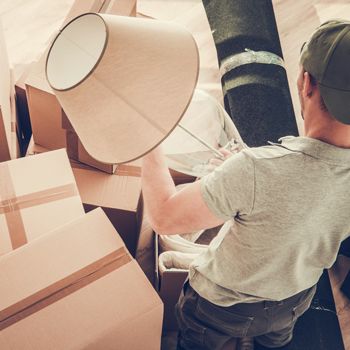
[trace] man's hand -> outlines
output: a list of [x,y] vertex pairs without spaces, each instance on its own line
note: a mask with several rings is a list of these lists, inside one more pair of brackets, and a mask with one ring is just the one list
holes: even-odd
[[221,159],[217,157],[210,159],[209,164],[212,168],[212,170],[221,165],[225,160],[229,158],[234,154],[238,153],[242,148],[235,140],[233,140],[228,142],[225,146],[219,149],[219,152],[223,154],[225,159]]

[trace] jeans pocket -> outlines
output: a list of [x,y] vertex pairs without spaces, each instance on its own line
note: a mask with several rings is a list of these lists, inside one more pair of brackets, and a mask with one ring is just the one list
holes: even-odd
[[204,339],[205,337],[206,328],[204,327],[195,320],[191,318],[186,318],[185,323],[184,321],[185,327],[181,330],[183,338],[187,342],[191,342],[189,343],[200,345],[204,345],[205,341]]
[[220,306],[215,305],[207,301],[202,298],[200,298],[197,305],[196,316],[201,319],[210,327],[233,337],[242,337],[246,336],[251,325],[254,320],[254,317],[245,315],[242,315],[230,310],[225,310],[225,308]]
[[292,318],[293,322],[294,322],[308,310],[310,306],[314,295],[316,291],[316,290],[315,286],[314,288],[310,290],[307,294],[307,295],[297,306],[293,307],[292,312]]

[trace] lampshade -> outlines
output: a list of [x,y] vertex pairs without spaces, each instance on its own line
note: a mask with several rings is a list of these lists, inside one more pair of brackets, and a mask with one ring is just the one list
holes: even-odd
[[48,53],[46,65],[46,76],[60,103],[87,152],[98,161],[106,163],[123,163],[139,158],[160,143],[175,127],[180,120],[191,100],[198,76],[199,59],[197,47],[191,34],[180,26],[171,23],[155,20],[88,13],[77,17],[67,24],[56,37]]

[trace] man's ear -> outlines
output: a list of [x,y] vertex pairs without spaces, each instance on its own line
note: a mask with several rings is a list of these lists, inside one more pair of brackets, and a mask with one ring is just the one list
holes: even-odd
[[309,73],[305,71],[303,75],[303,87],[302,89],[304,97],[311,97],[313,93],[314,87],[311,82],[311,78]]

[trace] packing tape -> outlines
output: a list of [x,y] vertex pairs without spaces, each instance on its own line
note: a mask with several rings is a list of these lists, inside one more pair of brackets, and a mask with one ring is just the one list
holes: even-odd
[[50,202],[59,200],[74,196],[78,194],[75,184],[71,183],[72,184],[68,184],[36,192],[21,196],[14,197],[0,201],[0,213],[7,213],[14,210],[19,210],[43,204]]
[[140,177],[141,175],[141,167],[128,165],[120,164],[116,166],[118,167],[117,168],[115,174],[115,175],[124,176],[129,176]]
[[0,331],[20,321],[33,314],[58,301],[88,285],[123,266],[132,260],[132,259],[124,247],[122,247],[117,250],[81,269],[56,282],[20,301],[0,311]]
[[10,237],[12,248],[15,249],[27,243],[27,239],[24,224],[20,212],[17,205],[15,190],[8,165],[8,163],[0,163],[0,194],[1,198],[0,205],[0,210],[2,209],[4,214],[8,230]]
[[228,57],[222,60],[220,68],[220,73],[222,77],[229,72],[235,69],[240,66],[254,63],[263,64],[271,64],[280,66],[286,68],[283,59],[279,56],[273,53],[266,51],[254,51],[246,48],[245,51]]
[[[116,166],[116,170],[113,174],[109,174],[109,175],[118,176],[127,176],[140,177],[141,175],[141,167],[137,166],[133,166],[124,164],[119,164]],[[72,168],[93,171],[98,171],[97,169],[93,167],[77,161],[73,159],[72,161],[71,159],[71,164]]]
[[74,183],[64,185],[36,192],[21,196],[16,196],[9,168],[7,163],[0,163],[0,176],[1,180],[0,185],[0,213],[5,215],[7,226],[10,237],[12,248],[15,249],[27,243],[27,239],[24,225],[20,211],[22,209],[31,207],[59,200],[71,197],[79,194]]

